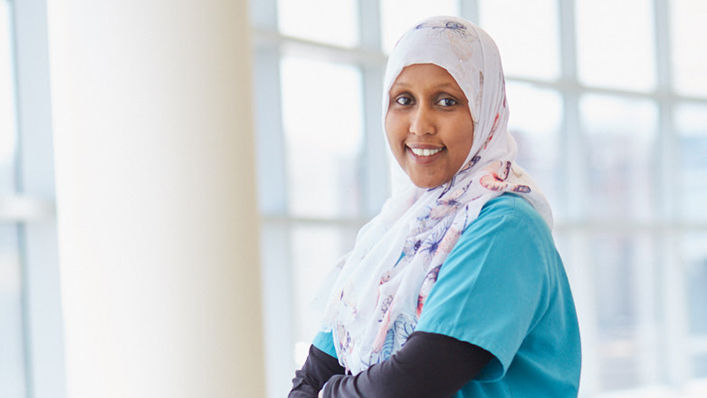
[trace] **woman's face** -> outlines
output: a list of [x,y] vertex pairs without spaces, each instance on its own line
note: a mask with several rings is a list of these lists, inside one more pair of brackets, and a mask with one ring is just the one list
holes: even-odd
[[389,93],[390,101],[385,120],[385,129],[390,146],[397,161],[416,186],[426,188],[436,187],[450,180],[461,167],[471,148],[473,141],[473,123],[466,96],[453,78],[445,69],[433,64],[416,64],[405,67],[392,85]]

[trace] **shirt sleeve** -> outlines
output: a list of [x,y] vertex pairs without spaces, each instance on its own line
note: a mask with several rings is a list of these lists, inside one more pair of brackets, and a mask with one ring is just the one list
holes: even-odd
[[326,398],[404,397],[409,398],[448,398],[476,375],[490,359],[491,355],[480,348],[444,335],[419,332],[413,332],[402,348],[385,361],[378,363],[355,375],[334,375],[326,382],[322,394]]
[[501,211],[489,211],[479,216],[464,232],[441,268],[438,278],[425,302],[416,330],[447,335],[480,347],[492,354],[492,359],[476,378],[481,381],[496,381],[503,377],[524,339],[548,307],[548,288],[549,280],[547,263],[551,261],[549,247],[555,248],[549,230],[539,215],[517,210],[513,205]]
[[293,385],[288,395],[288,398],[315,398],[318,394],[324,384],[333,376],[344,373],[344,368],[340,366],[337,359],[331,356],[311,345],[308,356],[302,368],[295,372],[295,376],[292,381]]

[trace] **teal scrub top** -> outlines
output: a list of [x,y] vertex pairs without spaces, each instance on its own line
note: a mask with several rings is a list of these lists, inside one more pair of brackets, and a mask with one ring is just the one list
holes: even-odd
[[[550,229],[538,213],[526,200],[511,194],[504,194],[486,203],[479,215],[465,230],[442,266],[438,278],[426,300],[415,330],[446,335],[479,346],[494,356],[477,376],[455,394],[453,398],[490,397],[553,397],[560,398],[577,396],[579,383],[581,355],[579,331],[574,303],[562,261],[555,247]],[[332,356],[337,357],[331,332],[321,332],[314,338],[313,345]]]

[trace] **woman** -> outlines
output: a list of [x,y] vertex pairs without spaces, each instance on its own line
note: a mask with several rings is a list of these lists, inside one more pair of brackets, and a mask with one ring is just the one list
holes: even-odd
[[289,397],[550,397],[575,397],[579,386],[580,344],[575,309],[564,269],[551,237],[552,216],[547,201],[528,175],[514,163],[517,145],[507,130],[508,111],[503,73],[497,48],[490,37],[473,23],[454,17],[434,17],[414,27],[401,38],[389,58],[384,81],[383,100],[384,125],[390,149],[412,184],[389,198],[379,215],[360,230],[353,250],[336,266],[336,281],[327,302],[322,331],[315,338],[304,367],[297,371]]

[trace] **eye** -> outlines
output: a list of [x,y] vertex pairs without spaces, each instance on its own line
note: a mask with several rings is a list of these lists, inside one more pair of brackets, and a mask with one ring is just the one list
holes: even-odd
[[457,105],[458,103],[455,99],[446,97],[444,98],[442,98],[437,101],[437,105],[444,107],[449,107]]
[[406,105],[411,105],[413,101],[411,97],[408,95],[400,95],[396,97],[395,97],[394,101],[399,105],[408,106]]

